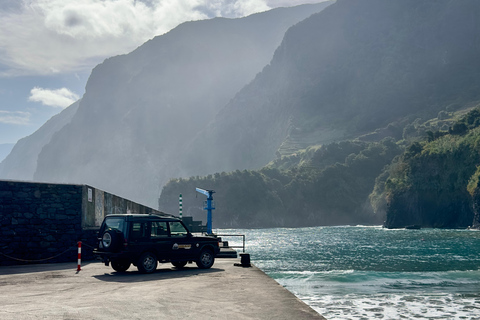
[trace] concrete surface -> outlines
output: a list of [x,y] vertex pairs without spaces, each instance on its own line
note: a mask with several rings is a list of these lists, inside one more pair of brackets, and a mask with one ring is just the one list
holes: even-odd
[[78,273],[76,263],[0,267],[0,319],[145,319],[146,317],[154,319],[278,319],[325,319],[256,267],[246,268],[234,266],[240,259],[217,259],[212,269],[200,270],[192,263],[182,270],[177,270],[169,264],[159,264],[157,271],[148,275],[140,274],[133,265],[126,273],[118,273],[101,263],[94,262],[83,265]]

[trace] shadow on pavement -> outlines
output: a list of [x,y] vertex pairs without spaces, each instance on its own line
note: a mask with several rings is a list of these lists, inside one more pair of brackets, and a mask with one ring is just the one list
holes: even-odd
[[213,273],[224,272],[224,269],[218,269],[214,267],[207,269],[201,269],[194,267],[186,267],[182,269],[168,268],[158,269],[154,272],[150,274],[143,274],[137,271],[132,265],[126,272],[119,272],[113,271],[110,273],[106,273],[102,275],[96,275],[92,277],[102,281],[113,282],[135,282],[154,281],[188,277],[195,276],[203,274],[209,274]]
[[[76,273],[77,267],[77,262],[67,262],[65,263],[57,263],[35,264],[16,265],[8,266],[0,266],[0,275],[8,275],[29,273],[54,271],[71,270]],[[98,264],[98,261],[86,261],[81,264],[82,268],[90,264]]]

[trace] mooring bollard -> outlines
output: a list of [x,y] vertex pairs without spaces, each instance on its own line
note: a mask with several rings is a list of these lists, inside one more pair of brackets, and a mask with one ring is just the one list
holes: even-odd
[[252,266],[250,262],[250,254],[245,253],[241,253],[240,255],[241,259],[241,263],[234,263],[234,266],[241,267],[250,267]]
[[81,271],[81,246],[82,242],[80,241],[78,241],[78,259],[77,272],[80,271]]
[[244,267],[251,267],[250,260],[250,254],[245,253],[241,253],[240,255],[241,259],[241,265]]

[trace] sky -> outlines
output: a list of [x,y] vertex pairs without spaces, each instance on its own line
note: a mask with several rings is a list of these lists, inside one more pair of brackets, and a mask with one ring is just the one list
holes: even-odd
[[108,57],[129,53],[153,37],[164,34],[181,23],[187,21],[207,19],[219,16],[231,18],[241,17],[273,8],[320,2],[323,0],[68,0],[1,0],[0,5],[0,144],[14,143],[34,132],[53,116],[83,96],[88,78],[93,68]]

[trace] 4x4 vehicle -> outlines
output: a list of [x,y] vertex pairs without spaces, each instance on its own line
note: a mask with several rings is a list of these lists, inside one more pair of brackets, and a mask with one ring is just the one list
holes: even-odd
[[182,268],[189,262],[195,262],[199,268],[206,269],[212,267],[216,254],[220,251],[218,239],[210,236],[195,236],[191,234],[182,221],[172,216],[164,216],[153,214],[116,214],[106,216],[98,233],[98,244],[93,253],[101,257],[107,267],[110,262],[113,269],[120,272],[126,271],[133,263],[141,273],[151,273],[155,271],[158,263],[171,262],[176,268]]

